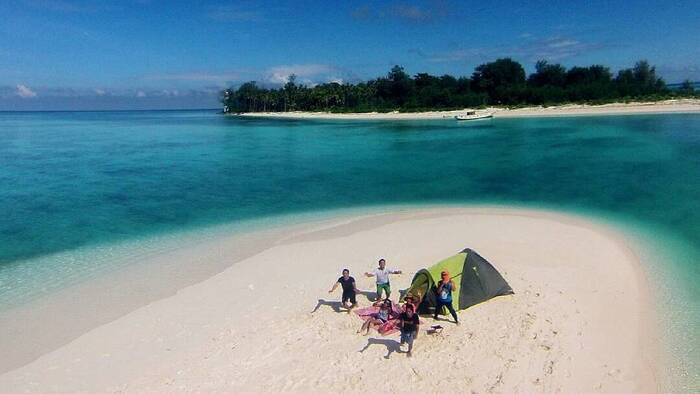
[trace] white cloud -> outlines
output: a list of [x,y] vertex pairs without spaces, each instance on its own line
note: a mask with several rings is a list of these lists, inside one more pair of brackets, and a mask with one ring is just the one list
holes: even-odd
[[305,65],[284,65],[273,67],[267,70],[266,81],[271,83],[282,84],[289,82],[289,77],[293,74],[297,76],[301,82],[310,82],[315,77],[321,77],[335,70],[334,68],[328,65],[318,64],[309,64]]
[[180,95],[180,94],[179,90],[175,89],[163,89],[160,93],[159,91],[159,95],[166,96],[176,97]]
[[19,83],[16,87],[16,95],[22,98],[33,98],[37,96],[37,94],[27,86],[20,84]]
[[[222,71],[195,71],[179,73],[167,73],[146,75],[141,78],[146,81],[167,81],[171,88],[177,86],[181,88],[188,87],[196,87],[197,83],[207,83],[208,87],[215,87],[219,90],[224,87],[244,81],[257,81],[263,84],[271,84],[278,85],[287,83],[291,74],[297,75],[297,83],[309,85],[328,82],[336,82],[341,83],[358,79],[355,75],[341,68],[325,64],[312,63],[312,64],[280,65],[260,70],[253,68],[241,68]],[[172,90],[166,92],[161,90],[169,88],[164,85],[159,92],[160,95],[174,95]],[[154,95],[152,91],[144,90],[149,97]],[[180,91],[181,96],[184,91]]]
[[580,42],[575,40],[565,39],[552,39],[552,40],[546,43],[546,46],[550,48],[564,48],[578,45]]
[[145,92],[143,91],[139,91],[136,93],[136,97],[142,98],[147,96]]
[[557,61],[578,56],[584,53],[587,53],[602,49],[608,46],[608,44],[592,42],[583,42],[573,39],[558,37],[554,37],[549,39],[539,40],[524,48],[518,55],[523,56],[532,61],[543,59],[551,61]]
[[97,88],[93,90],[96,95],[99,96],[104,96],[106,93],[106,91],[102,89]]
[[513,57],[517,60],[521,60],[534,62],[542,59],[552,61],[558,61],[574,57],[587,53],[610,47],[610,45],[602,42],[585,42],[565,37],[538,38],[531,35],[526,36],[520,35],[522,42],[511,45],[500,45],[485,47],[461,48],[446,52],[425,55],[428,61],[433,62],[491,61],[499,57]]

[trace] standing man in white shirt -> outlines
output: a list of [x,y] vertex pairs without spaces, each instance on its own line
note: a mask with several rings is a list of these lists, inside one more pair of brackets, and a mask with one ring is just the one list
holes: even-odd
[[383,258],[379,260],[379,267],[375,269],[372,273],[368,272],[365,272],[365,276],[370,277],[376,277],[377,300],[381,300],[382,292],[383,290],[386,294],[386,299],[389,299],[391,293],[389,277],[390,274],[399,274],[403,273],[399,270],[394,270],[386,269],[386,262]]

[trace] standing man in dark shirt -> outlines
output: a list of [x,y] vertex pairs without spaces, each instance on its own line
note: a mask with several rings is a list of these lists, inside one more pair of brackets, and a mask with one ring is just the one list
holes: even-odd
[[412,357],[413,342],[417,336],[420,322],[418,316],[415,312],[413,304],[409,303],[405,303],[405,310],[399,317],[401,332],[401,345],[407,343],[408,345],[407,357]]
[[[356,293],[359,293],[359,291],[356,287],[355,283],[355,279],[349,275],[349,269],[343,269],[341,278],[340,277],[329,291],[330,294],[337,288],[339,284],[341,285],[343,290],[342,295],[342,303],[343,307],[348,308],[348,313],[357,305],[356,298]],[[349,306],[345,303],[350,302]]]

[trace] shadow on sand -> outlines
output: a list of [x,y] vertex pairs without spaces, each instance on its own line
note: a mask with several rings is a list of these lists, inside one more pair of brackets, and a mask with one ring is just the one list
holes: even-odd
[[344,307],[340,301],[331,301],[320,299],[319,298],[317,304],[315,307],[311,312],[311,313],[315,313],[319,310],[321,306],[328,306],[332,308],[335,312],[340,313],[348,313],[348,309]]
[[439,315],[436,320],[435,318],[431,313],[430,318],[435,322],[440,322],[451,323],[455,325],[459,324],[455,322],[451,317],[444,315]]
[[[377,293],[374,291],[367,291],[361,290],[356,294],[361,295],[366,297],[368,301],[373,302],[377,301]],[[399,300],[403,299],[403,298],[407,292],[407,290],[399,290]]]
[[389,359],[391,354],[395,352],[398,353],[404,353],[401,351],[399,343],[395,340],[391,339],[368,338],[368,342],[363,349],[359,350],[360,354],[367,350],[370,346],[375,345],[382,345],[386,347],[388,353],[384,357],[385,359]]
[[[321,299],[318,299],[317,304],[311,313],[318,311],[321,306],[327,306],[331,307],[334,311],[339,313],[342,312],[348,312],[348,309],[339,301],[333,301]],[[356,296],[362,296],[366,297],[369,302],[374,302],[376,298],[376,293],[368,291],[359,291]]]
[[[317,304],[311,312],[312,313],[316,312],[323,306],[327,306],[332,308],[335,312],[340,313],[346,313],[350,311],[339,301],[331,301],[322,299],[318,299]],[[364,296],[368,301],[373,302],[377,301],[377,296],[376,292],[360,290],[357,294],[359,296]],[[402,299],[406,292],[406,290],[399,290],[399,299]]]
[[377,292],[360,290],[357,294],[359,296],[364,296],[366,297],[368,301],[372,302],[376,301],[377,296],[376,293]]

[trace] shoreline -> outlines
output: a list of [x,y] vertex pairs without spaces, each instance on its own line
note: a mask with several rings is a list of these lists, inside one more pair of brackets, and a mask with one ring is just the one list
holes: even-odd
[[[29,299],[0,307],[0,352],[6,356],[0,359],[0,375],[6,372],[34,361],[39,357],[63,346],[90,330],[115,320],[148,304],[174,295],[181,289],[206,280],[244,259],[257,254],[291,233],[321,226],[328,221],[334,222],[364,214],[373,215],[373,210],[358,211],[350,209],[331,216],[315,213],[289,214],[250,220],[230,225],[217,225],[202,229],[186,231],[172,236],[158,236],[145,239],[149,247],[141,249],[137,240],[122,241],[114,245],[102,243],[89,252],[89,257],[96,258],[101,254],[122,255],[116,258],[123,261],[117,268],[99,266],[97,276],[86,277],[57,289],[51,289],[50,295],[32,294]],[[61,332],[42,330],[44,319],[47,315],[62,328]],[[148,281],[156,277],[165,283],[153,287]],[[76,303],[81,294],[99,294]],[[66,255],[58,254],[41,259],[65,259]],[[12,346],[17,340],[27,344],[19,348]],[[208,253],[213,249],[217,254]]]
[[[700,113],[700,99],[675,99],[656,102],[645,102],[615,103],[599,105],[572,104],[544,107],[540,106],[511,109],[493,107],[475,110],[479,112],[493,112],[494,118],[517,118],[540,117],[581,116],[628,115],[657,114],[677,114]],[[462,114],[470,109],[466,108],[462,110],[444,111],[432,111],[408,113],[393,112],[383,113],[374,112],[364,113],[341,113],[296,111],[292,112],[264,112],[233,114],[227,114],[227,116],[246,118],[285,119],[352,120],[428,120],[451,119],[458,114]]]
[[[543,329],[548,325],[539,318],[528,323],[528,318],[517,312],[522,308],[533,314],[553,314],[549,317],[567,328],[558,335],[548,332],[545,347],[561,349],[560,356],[547,362],[575,367],[569,347],[578,339],[573,332],[563,333],[577,327],[573,322],[582,316],[563,317],[539,297],[548,298],[554,305],[562,301],[548,283],[538,283],[529,270],[540,270],[536,264],[525,269],[514,263],[523,256],[514,256],[508,249],[518,250],[534,259],[544,257],[523,249],[523,240],[518,237],[497,240],[504,224],[514,224],[515,229],[504,231],[513,235],[521,231],[524,238],[538,244],[527,232],[546,232],[548,237],[556,237],[558,232],[564,231],[564,245],[539,245],[555,253],[567,253],[566,246],[576,249],[567,238],[574,235],[598,242],[615,258],[610,261],[611,267],[595,266],[595,270],[606,269],[613,275],[634,276],[633,285],[611,290],[637,294],[632,304],[624,306],[637,312],[631,315],[616,310],[615,316],[633,319],[638,330],[626,331],[625,335],[633,337],[642,344],[643,353],[637,354],[646,361],[636,367],[645,371],[639,376],[627,369],[629,360],[617,360],[626,365],[622,368],[587,372],[587,379],[596,379],[610,391],[611,387],[624,388],[641,380],[646,383],[636,388],[652,391],[660,385],[659,353],[653,307],[643,267],[633,251],[625,245],[622,235],[577,216],[528,209],[490,208],[425,207],[427,208],[390,209],[388,213],[352,214],[295,226],[289,225],[278,228],[275,237],[266,239],[262,246],[236,262],[228,258],[226,251],[234,250],[231,238],[218,240],[218,244],[199,245],[159,256],[161,260],[199,258],[204,263],[207,259],[228,261],[221,272],[167,295],[110,322],[103,322],[66,344],[21,367],[0,376],[3,386],[19,390],[31,387],[31,382],[39,382],[39,387],[62,387],[67,391],[81,390],[96,391],[119,389],[138,391],[177,390],[177,386],[169,386],[165,381],[178,381],[190,390],[221,389],[244,389],[248,391],[265,391],[271,389],[300,390],[287,382],[272,379],[261,386],[249,384],[265,381],[264,371],[254,366],[271,362],[252,356],[247,358],[246,341],[265,347],[266,338],[282,338],[285,344],[280,352],[270,349],[275,356],[283,359],[303,350],[295,346],[295,341],[287,343],[288,335],[299,335],[306,348],[316,346],[300,331],[276,331],[277,321],[285,316],[298,324],[322,325],[328,329],[317,332],[312,326],[311,331],[331,343],[321,343],[321,357],[335,357],[322,350],[335,346],[345,346],[346,342],[359,341],[347,331],[356,323],[324,306],[313,317],[306,314],[318,298],[336,299],[337,293],[329,298],[321,288],[326,288],[327,275],[331,283],[340,263],[350,266],[357,279],[362,271],[357,262],[363,266],[371,263],[378,253],[385,253],[411,272],[426,261],[434,262],[464,246],[474,246],[497,267],[516,290],[515,300],[498,299],[459,313],[466,323],[462,326],[478,339],[484,335],[478,326],[470,326],[469,320],[476,315],[482,325],[490,323],[485,310],[507,320],[516,333],[522,324]],[[220,345],[228,341],[241,350],[227,354],[227,369],[222,365],[201,361],[202,352],[226,353],[225,349],[212,344],[211,335],[220,338],[215,341]],[[586,347],[576,350],[585,354],[590,346],[599,350],[618,345],[599,333],[579,327],[590,341],[579,342]],[[552,391],[552,387],[569,387],[571,378],[553,372],[547,375],[547,364],[542,382],[526,388]],[[501,377],[506,387],[515,388],[512,374],[535,373],[532,369],[508,362],[502,366]],[[418,227],[439,228],[447,226],[457,234],[448,234],[455,246],[434,234],[425,234]],[[411,365],[419,370],[424,365],[406,364],[399,353],[391,356],[392,363],[379,357],[382,366],[401,368]],[[596,310],[596,306],[606,309],[606,305],[587,304],[585,297],[578,297],[570,304],[557,306]],[[514,353],[525,351],[532,345],[527,337],[511,337]],[[552,284],[565,294],[578,294],[581,283],[571,288],[553,279]],[[464,227],[465,219],[471,223],[481,223],[488,229],[485,234],[471,233],[470,226]],[[256,299],[257,289],[273,299],[284,299],[285,309],[280,309],[280,304]],[[274,288],[260,282],[250,283],[251,278],[261,275],[261,268]],[[554,270],[565,273],[574,267],[561,266],[555,259],[548,262]],[[499,349],[497,343],[482,343],[474,339],[480,351],[491,351],[490,346]],[[411,273],[397,279],[397,289],[407,287]],[[383,346],[371,346],[367,352],[373,364],[375,355]],[[337,257],[328,266],[314,266],[332,254]],[[357,259],[338,257],[338,248],[347,248],[344,253],[353,254]],[[181,370],[190,371],[198,371],[184,380],[178,377]],[[465,238],[473,239],[477,245],[455,245]],[[445,339],[454,345],[463,346],[468,344],[456,341],[454,334]],[[132,356],[129,351],[144,356],[131,365]],[[417,357],[431,357],[427,349],[421,349]],[[370,288],[365,279],[359,279],[359,288]],[[212,372],[219,378],[208,382],[205,376]],[[374,376],[368,376],[364,383],[376,384]],[[290,375],[296,374],[293,365],[286,364],[279,367],[291,368]],[[578,376],[578,368],[569,368],[568,373]],[[239,307],[241,312],[233,315],[226,312]],[[247,324],[254,324],[255,330],[248,332],[245,328]],[[101,368],[111,369],[112,374],[102,375]],[[248,386],[236,386],[238,380],[248,382]],[[253,323],[247,323],[246,317],[257,316]],[[524,290],[529,286],[535,286],[539,292],[535,296],[535,290]],[[424,247],[416,249],[412,244],[422,242]],[[396,230],[406,239],[395,239]],[[291,291],[295,296],[290,299],[283,297]],[[75,359],[84,360],[85,364],[73,364]],[[321,276],[304,281],[309,274]],[[602,323],[597,321],[588,321],[585,326]],[[300,288],[287,278],[300,281]],[[341,365],[348,361],[341,358],[335,361]],[[335,343],[336,337],[342,338],[344,343]],[[119,361],[119,369],[113,370],[114,363]],[[243,373],[252,365],[251,374]],[[601,288],[597,291],[605,292],[612,289]],[[625,343],[629,339],[614,337]],[[231,362],[239,367],[230,369]],[[605,359],[608,354],[597,354]],[[492,377],[487,370],[484,376]],[[153,271],[147,276],[159,274]],[[458,232],[467,231],[467,236]],[[612,305],[620,300],[611,300]],[[171,347],[164,351],[165,344]],[[479,378],[474,377],[477,386]],[[532,352],[543,350],[539,347]]]

